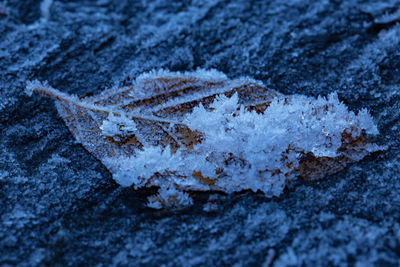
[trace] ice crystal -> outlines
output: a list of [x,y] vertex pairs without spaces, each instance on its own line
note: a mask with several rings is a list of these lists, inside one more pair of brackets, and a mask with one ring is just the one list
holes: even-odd
[[232,192],[244,190],[261,191],[267,196],[279,196],[289,182],[299,176],[312,179],[319,178],[342,169],[348,163],[359,160],[369,153],[382,149],[364,139],[364,133],[378,135],[377,128],[368,112],[364,108],[357,115],[340,102],[336,94],[332,93],[326,98],[322,97],[314,98],[298,95],[286,96],[267,89],[260,82],[245,78],[230,80],[221,72],[200,70],[196,72],[184,73],[161,71],[148,73],[140,76],[132,87],[110,89],[97,96],[81,98],[70,96],[38,82],[28,83],[27,92],[38,92],[56,99],[59,112],[76,138],[110,170],[115,180],[123,186],[138,188],[155,186],[159,188],[158,195],[149,198],[149,206],[155,208],[166,206],[184,206],[192,203],[188,191],[212,191]]
[[137,129],[136,130],[136,125],[134,121],[127,119],[126,117],[116,116],[112,114],[109,114],[107,119],[103,121],[102,125],[100,127],[103,136],[106,136],[111,137],[115,140],[118,141],[122,140],[118,136],[125,137],[134,134]]

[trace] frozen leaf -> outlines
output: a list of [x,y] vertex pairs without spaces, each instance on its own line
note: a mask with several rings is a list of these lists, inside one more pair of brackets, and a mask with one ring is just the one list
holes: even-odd
[[28,83],[27,93],[37,92],[55,99],[60,114],[77,140],[110,170],[115,180],[123,186],[132,186],[136,188],[156,186],[160,188],[159,195],[149,198],[149,206],[159,208],[165,205],[180,206],[192,203],[188,191],[213,191],[232,192],[244,190],[262,191],[268,196],[278,196],[287,184],[298,176],[311,179],[321,178],[325,175],[339,171],[349,163],[359,160],[369,153],[382,148],[365,140],[363,133],[378,134],[377,128],[367,111],[363,110],[357,115],[347,109],[338,99],[335,93],[326,98],[320,97],[316,99],[299,95],[286,96],[267,89],[260,82],[247,78],[230,80],[223,74],[214,70],[176,73],[165,71],[151,72],[138,77],[133,86],[109,89],[96,96],[84,97],[71,96],[37,82]]

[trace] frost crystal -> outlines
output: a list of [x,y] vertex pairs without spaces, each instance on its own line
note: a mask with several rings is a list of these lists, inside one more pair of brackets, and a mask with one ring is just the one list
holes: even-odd
[[137,130],[136,127],[136,123],[130,119],[124,116],[116,116],[112,114],[109,114],[108,119],[104,120],[100,128],[104,136],[113,138],[117,141],[121,141],[120,137],[123,137],[131,135]]
[[[153,72],[140,76],[133,87],[108,90],[95,97],[80,99],[68,96],[52,88],[36,83],[29,84],[28,92],[37,91],[50,96],[58,100],[58,108],[74,136],[113,173],[113,177],[119,184],[136,188],[155,186],[160,188],[157,196],[149,197],[149,206],[155,208],[166,206],[183,206],[191,204],[190,191],[215,191],[232,192],[244,190],[261,191],[267,196],[279,196],[289,182],[298,176],[313,179],[341,170],[346,164],[359,160],[369,153],[382,149],[366,140],[362,133],[378,134],[377,128],[368,112],[364,109],[357,114],[348,110],[335,93],[316,99],[299,95],[285,96],[267,89],[259,82],[248,79],[229,80],[223,73],[202,70],[194,73],[173,73],[165,71]],[[88,133],[84,128],[93,129]]]

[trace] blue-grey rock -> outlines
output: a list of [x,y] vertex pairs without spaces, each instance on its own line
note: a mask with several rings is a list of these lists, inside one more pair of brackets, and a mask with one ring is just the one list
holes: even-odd
[[[256,265],[295,266],[400,265],[400,165],[399,160],[400,102],[400,1],[230,1],[224,0],[202,1],[127,1],[10,0],[0,4],[0,266],[64,265],[137,266]],[[112,179],[110,173],[74,139],[59,116],[52,101],[39,96],[29,97],[23,93],[27,80],[46,80],[55,88],[78,95],[97,93],[110,86],[130,84],[139,73],[161,68],[177,71],[216,68],[233,78],[246,75],[261,80],[270,88],[286,94],[324,95],[337,90],[340,99],[354,111],[364,107],[369,109],[381,133],[373,142],[389,146],[386,151],[372,155],[336,174],[319,181],[299,181],[278,198],[268,199],[261,194],[249,193],[214,196],[217,207],[213,213],[204,211],[209,194],[199,194],[195,199],[195,205],[187,210],[155,211],[145,207],[146,197],[154,192],[119,187]]]

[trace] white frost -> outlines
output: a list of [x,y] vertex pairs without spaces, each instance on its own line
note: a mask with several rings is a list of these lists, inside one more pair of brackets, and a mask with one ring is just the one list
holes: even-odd
[[[317,157],[337,157],[344,153],[338,150],[342,145],[342,133],[346,132],[355,137],[360,136],[363,130],[371,134],[378,134],[377,129],[370,115],[363,109],[356,115],[347,109],[345,105],[338,100],[337,94],[333,93],[326,98],[320,96],[316,99],[298,95],[274,98],[263,114],[250,111],[238,104],[239,99],[237,93],[229,98],[224,95],[219,95],[207,110],[201,105],[195,108],[191,114],[187,115],[183,122],[193,130],[201,131],[204,135],[202,143],[195,145],[193,150],[179,150],[173,154],[167,149],[163,151],[158,147],[146,147],[134,157],[117,159],[118,167],[113,171],[115,180],[123,186],[133,185],[137,188],[146,186],[151,178],[151,185],[160,186],[159,196],[149,198],[149,207],[162,208],[161,204],[188,205],[192,201],[189,196],[175,188],[186,188],[211,189],[192,177],[194,171],[215,182],[213,189],[231,192],[249,189],[263,192],[268,196],[277,196],[281,194],[286,184],[297,176],[294,169],[298,168],[300,156],[311,152]],[[121,124],[113,124],[116,118],[110,117],[110,126],[106,120],[103,124],[102,131],[111,130],[108,134],[119,133]],[[379,147],[371,145],[359,148],[375,152]],[[106,159],[109,165],[116,165],[115,159]],[[155,173],[162,174],[158,177]],[[222,174],[216,175],[222,170]]]
[[136,125],[134,121],[130,119],[123,115],[121,116],[117,116],[110,113],[107,119],[103,121],[102,125],[100,127],[101,130],[103,135],[106,136],[113,137],[115,141],[119,141],[119,137],[127,136],[135,132],[136,130]]
[[46,21],[49,19],[50,15],[50,9],[53,3],[53,0],[43,0],[40,5],[41,14],[43,19]]

